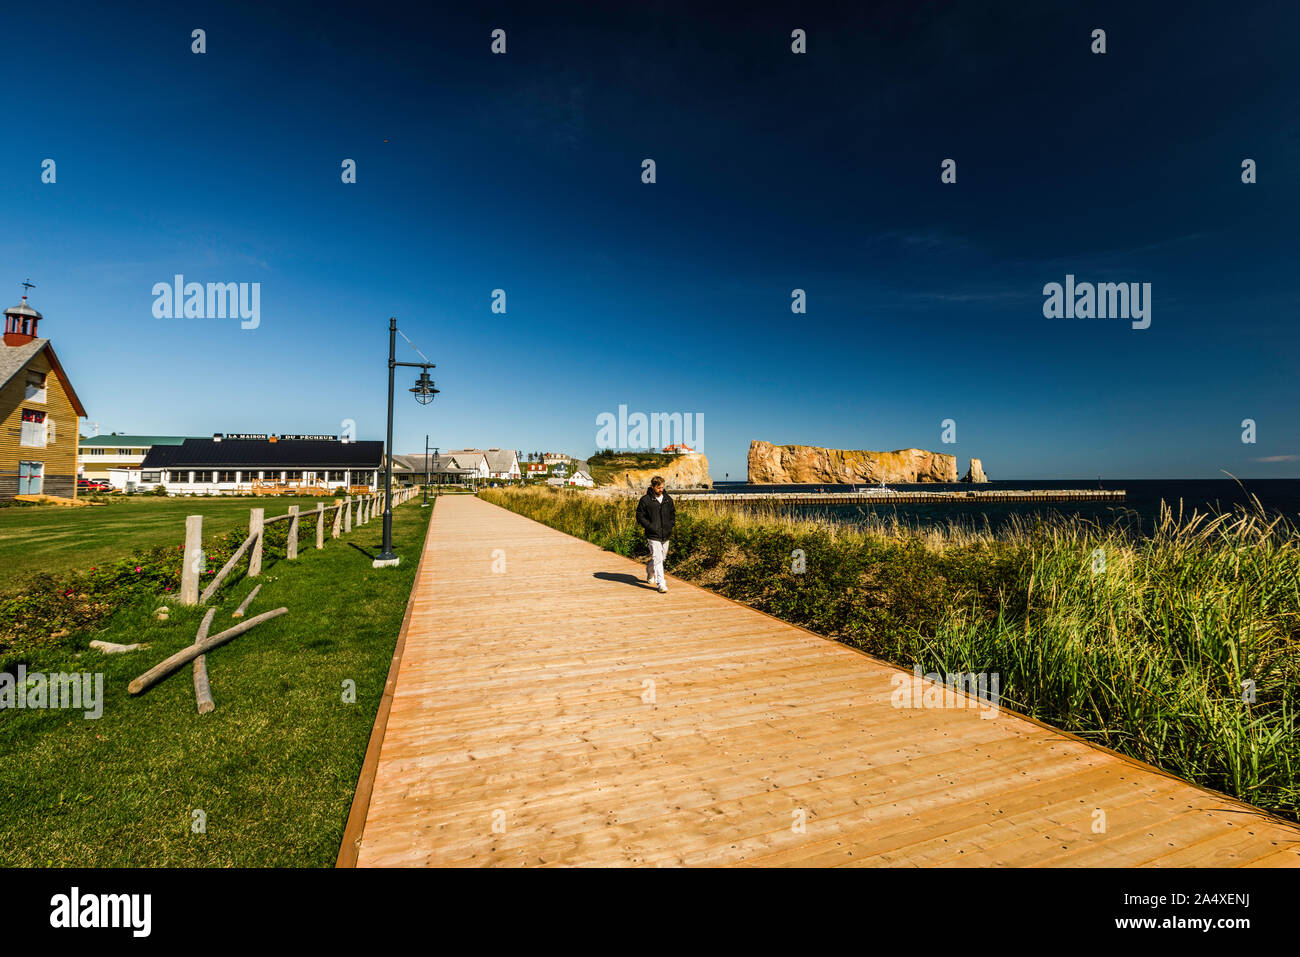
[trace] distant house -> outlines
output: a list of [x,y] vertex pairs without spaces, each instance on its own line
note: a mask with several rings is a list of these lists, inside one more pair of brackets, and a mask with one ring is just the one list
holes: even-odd
[[663,452],[670,454],[687,454],[692,453],[695,451],[685,444],[675,443],[664,447]]
[[488,461],[490,477],[494,479],[507,480],[519,480],[522,476],[516,450],[510,449],[506,450],[495,448],[484,451]]
[[478,480],[485,480],[491,478],[487,456],[484,451],[475,449],[459,449],[443,453],[442,457],[451,467],[462,470],[468,470],[468,477],[471,481]]
[[543,461],[546,466],[550,467],[559,464],[568,464],[572,461],[572,457],[563,453],[557,453],[547,452],[543,454]]
[[530,462],[525,465],[524,475],[529,478],[544,477],[549,471],[548,467],[542,462]]
[[593,488],[595,484],[591,475],[586,471],[579,469],[567,478],[567,485],[589,488]]
[[478,475],[478,469],[468,463],[461,467],[449,454],[437,454],[430,452],[426,458],[425,452],[406,455],[397,454],[393,456],[393,466],[394,482],[401,485],[416,485],[425,483],[426,467],[429,480],[432,484],[445,485],[471,484]]
[[37,337],[37,325],[43,316],[29,305],[25,294],[19,304],[6,309],[3,342],[0,348],[0,468],[0,499],[11,499],[18,494],[48,494],[72,498],[76,496],[78,419],[87,415],[48,339]]

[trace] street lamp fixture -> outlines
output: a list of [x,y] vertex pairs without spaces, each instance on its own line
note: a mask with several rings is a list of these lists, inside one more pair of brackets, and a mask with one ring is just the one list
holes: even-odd
[[422,370],[415,386],[409,390],[420,405],[429,405],[438,392],[427,371],[436,365],[427,361],[419,363],[397,361],[395,355],[395,342],[398,331],[395,317],[390,317],[389,335],[387,432],[385,466],[385,504],[383,516],[383,540],[381,553],[371,564],[376,568],[397,566],[401,560],[392,549],[392,497],[393,423],[395,371],[398,366],[418,368]]
[[415,386],[409,390],[421,405],[426,405],[432,402],[434,398],[440,391],[435,387],[426,369],[421,374]]

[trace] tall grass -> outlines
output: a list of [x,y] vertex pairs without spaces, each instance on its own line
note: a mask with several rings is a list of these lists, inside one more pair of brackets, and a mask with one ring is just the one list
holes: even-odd
[[[678,576],[908,668],[920,665],[924,671],[997,673],[1005,705],[1281,815],[1300,818],[1300,744],[1296,716],[1300,655],[1300,529],[1258,507],[1214,514],[1164,511],[1148,537],[1078,519],[1026,520],[995,531],[968,525],[925,527],[871,517],[854,526],[792,516],[773,506],[744,507],[682,502],[669,567]],[[645,545],[634,519],[635,501],[552,489],[484,491],[485,499],[627,556],[644,555]],[[795,573],[794,551],[803,551],[806,571]]]

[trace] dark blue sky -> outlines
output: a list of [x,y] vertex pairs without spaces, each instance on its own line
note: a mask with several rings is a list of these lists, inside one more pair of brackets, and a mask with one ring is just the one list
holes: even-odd
[[[8,226],[0,243],[11,300],[29,274],[49,334],[100,431],[201,434],[217,431],[336,433],[352,418],[359,438],[382,438],[388,315],[437,363],[438,401],[423,409],[404,396],[398,407],[396,450],[475,445],[592,452],[600,412],[700,412],[714,476],[742,477],[749,439],[879,450],[915,446],[982,458],[992,478],[1300,476],[1296,238],[1300,13],[1294,4],[959,4],[910,2],[704,12],[660,3],[406,8],[371,5],[31,5],[3,14],[11,65],[2,91],[9,141],[2,158]],[[1080,281],[1152,283],[1151,328],[1135,331],[1126,320],[1044,319],[1042,287],[1070,273]],[[152,287],[179,272],[192,282],[261,282],[261,326],[244,331],[235,320],[154,318]],[[808,54],[790,53],[793,28],[808,30]],[[791,289],[807,290],[808,314],[791,314]],[[490,32],[507,30],[507,55],[490,54]],[[940,162],[957,160],[958,183],[940,184]],[[207,54],[190,53],[192,29],[207,30]],[[1107,30],[1107,54],[1090,53],[1092,29]],[[1241,183],[1242,159],[1257,160],[1258,184]],[[357,160],[357,184],[339,181],[344,158]],[[1258,443],[1242,444],[1242,419],[1257,421]],[[941,421],[957,421],[957,444],[941,443]],[[657,184],[640,182],[645,157],[657,161]],[[490,312],[495,288],[507,291],[507,314]],[[57,161],[57,183],[41,183],[43,159]]]

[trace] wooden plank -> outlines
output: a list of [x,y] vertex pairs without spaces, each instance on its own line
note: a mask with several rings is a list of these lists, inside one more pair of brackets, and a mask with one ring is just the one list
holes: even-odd
[[[1110,861],[1166,866],[1205,862],[1232,865],[1300,860],[1300,828],[1003,709],[982,718],[979,708],[897,708],[890,703],[895,676],[908,673],[670,577],[667,596],[638,584],[645,567],[471,497],[444,496],[434,511],[393,666],[352,811],[340,865],[729,865],[1104,864]],[[1101,806],[1110,816],[1106,834],[1091,833],[1092,810]],[[796,814],[806,814],[805,830],[791,829]]]

